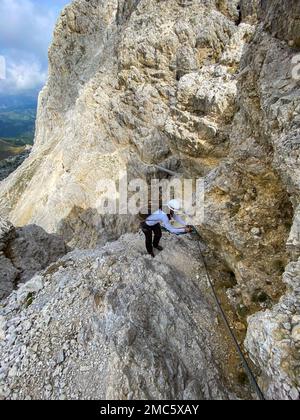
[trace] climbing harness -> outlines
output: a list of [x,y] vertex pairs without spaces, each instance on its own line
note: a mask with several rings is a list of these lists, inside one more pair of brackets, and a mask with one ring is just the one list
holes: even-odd
[[199,248],[199,251],[210,287],[211,287],[216,304],[219,310],[222,317],[224,323],[234,343],[236,349],[241,359],[244,368],[250,383],[258,396],[259,400],[266,400],[263,393],[258,384],[254,374],[249,365],[239,344],[235,334],[231,327],[227,317],[223,309],[220,301],[217,294],[211,278],[209,273],[207,264],[202,251],[200,243],[201,237],[197,229],[193,225],[193,233],[197,235],[198,237],[197,243]]

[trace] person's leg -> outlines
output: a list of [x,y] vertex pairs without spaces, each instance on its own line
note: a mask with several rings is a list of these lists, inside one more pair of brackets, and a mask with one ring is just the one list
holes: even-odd
[[152,233],[152,229],[149,227],[143,226],[142,230],[145,235],[146,241],[146,248],[148,253],[152,255],[153,255],[153,251],[152,238],[153,234]]
[[160,242],[162,236],[162,232],[160,224],[158,224],[153,227],[154,235],[153,247],[159,250],[162,250],[163,248],[159,246],[159,242]]

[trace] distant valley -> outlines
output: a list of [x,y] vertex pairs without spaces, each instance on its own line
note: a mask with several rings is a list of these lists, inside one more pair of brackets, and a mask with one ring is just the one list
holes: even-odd
[[0,96],[0,160],[2,160],[20,153],[24,150],[24,146],[28,144],[33,144],[35,125],[37,102],[35,98],[30,97]]
[[25,146],[24,145],[20,146],[14,144],[14,142],[7,141],[0,139],[0,160],[6,159],[10,157],[20,153],[24,150]]

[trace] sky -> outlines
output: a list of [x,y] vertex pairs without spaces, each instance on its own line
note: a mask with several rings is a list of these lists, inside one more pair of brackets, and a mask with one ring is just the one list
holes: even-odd
[[[0,0],[0,94],[11,95],[36,95],[46,81],[48,66],[48,48],[51,41],[54,28],[57,19],[61,11],[66,4],[70,3],[71,0]],[[4,78],[3,64],[4,60],[6,69]]]

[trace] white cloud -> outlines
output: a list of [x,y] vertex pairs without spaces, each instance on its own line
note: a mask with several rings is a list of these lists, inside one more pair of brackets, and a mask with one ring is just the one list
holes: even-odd
[[46,2],[35,2],[31,0],[0,0],[0,32],[1,46],[6,48],[19,49],[23,51],[35,51],[36,54],[43,57],[48,46],[56,19],[56,13],[50,8],[45,7]]
[[43,68],[43,67],[39,61],[33,58],[29,58],[26,60],[19,60],[16,62],[11,59],[8,60],[8,64],[6,67],[5,78],[0,79],[0,94],[11,94],[26,93],[27,90],[33,93],[40,89],[44,85],[47,78],[47,68]]

